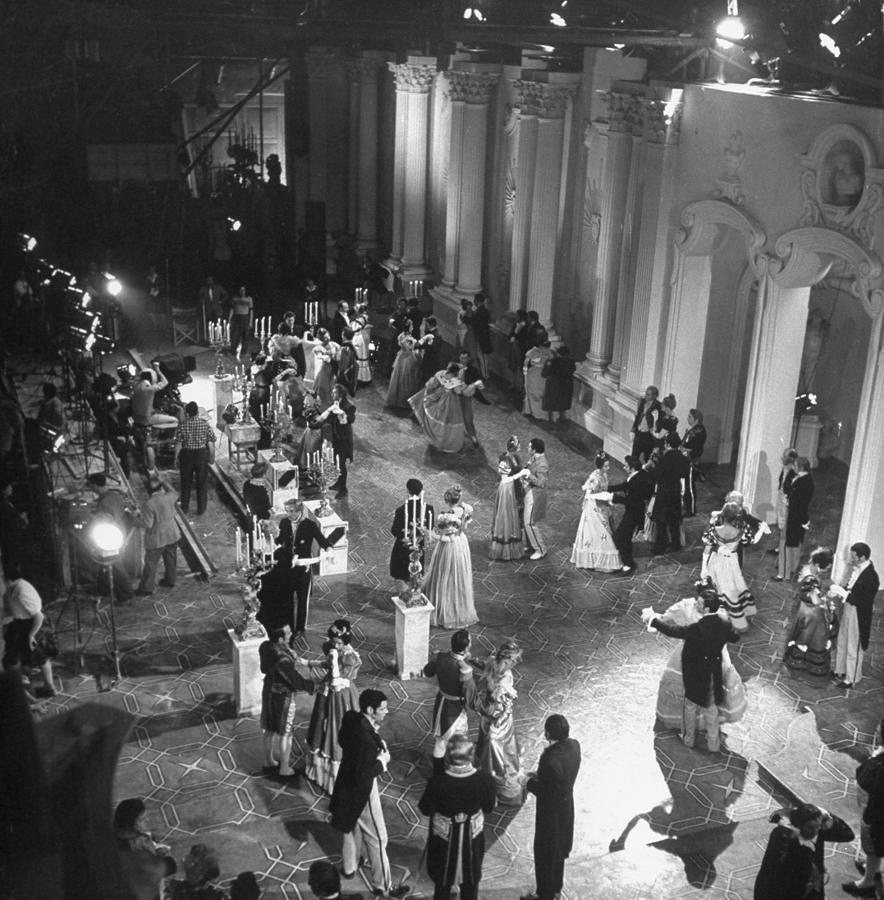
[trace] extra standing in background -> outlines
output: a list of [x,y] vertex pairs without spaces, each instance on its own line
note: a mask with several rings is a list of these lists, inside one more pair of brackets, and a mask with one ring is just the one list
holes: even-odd
[[207,505],[207,490],[209,466],[215,461],[215,431],[199,416],[199,405],[191,400],[185,407],[185,418],[177,431],[175,461],[179,464],[182,511],[187,515],[192,485],[194,481],[196,485],[197,505],[196,515],[200,516],[205,512]]
[[859,683],[863,676],[862,670],[864,651],[868,649],[871,631],[873,605],[879,586],[879,577],[870,560],[871,549],[866,543],[858,542],[850,547],[850,561],[853,568],[845,589],[834,584],[830,591],[844,601],[840,622],[834,671],[840,687],[849,688]]
[[231,350],[238,358],[247,351],[254,318],[254,305],[253,298],[247,294],[245,286],[241,286],[237,294],[233,297],[230,315],[228,321],[230,333],[230,344]]

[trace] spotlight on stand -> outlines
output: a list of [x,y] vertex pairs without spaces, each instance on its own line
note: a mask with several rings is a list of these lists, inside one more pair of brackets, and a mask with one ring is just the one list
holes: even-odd
[[86,526],[84,534],[90,551],[97,561],[103,563],[109,563],[118,557],[125,542],[125,536],[122,530],[113,520],[101,517],[96,517]]

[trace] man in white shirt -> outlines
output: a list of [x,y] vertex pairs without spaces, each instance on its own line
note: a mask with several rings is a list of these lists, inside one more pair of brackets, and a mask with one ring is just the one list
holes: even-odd
[[850,547],[850,561],[853,567],[846,589],[837,585],[832,586],[829,593],[840,597],[844,602],[838,637],[834,671],[834,677],[840,687],[849,688],[861,682],[864,652],[868,647],[870,636],[874,600],[880,585],[878,575],[870,560],[870,548],[867,543],[859,542]]
[[51,657],[55,655],[53,642],[44,641],[41,637],[40,632],[45,620],[42,610],[42,600],[35,587],[20,576],[15,564],[7,563],[7,587],[4,597],[3,619],[6,624],[4,629],[5,651],[3,659],[4,669],[19,672],[27,676],[32,667],[40,667],[45,684],[37,696],[53,696],[57,691],[53,676]]

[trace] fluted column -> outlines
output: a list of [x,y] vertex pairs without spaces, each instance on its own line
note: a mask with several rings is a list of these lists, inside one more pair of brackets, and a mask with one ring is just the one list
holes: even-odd
[[531,202],[537,155],[538,120],[535,107],[530,101],[536,87],[533,83],[516,80],[514,84],[518,111],[515,187],[513,202],[514,211],[511,250],[509,310],[516,311],[529,305],[526,298],[529,248],[531,235]]
[[445,225],[445,253],[442,286],[448,293],[452,292],[457,281],[459,238],[461,226],[461,191],[464,143],[465,105],[461,96],[460,83],[452,77],[454,73],[449,71],[445,75],[448,100],[450,105],[449,130],[449,145],[446,192]]
[[377,230],[378,150],[378,83],[379,61],[372,59],[359,59],[353,67],[357,70],[359,81],[359,103],[357,183],[357,237],[356,248],[361,254],[378,247]]
[[527,291],[530,307],[538,312],[541,322],[555,341],[552,319],[552,301],[559,233],[559,222],[565,113],[574,88],[541,83],[534,86],[539,89],[535,94],[537,118],[536,166],[531,205],[531,237],[529,251]]
[[633,303],[634,274],[633,261],[637,213],[638,191],[643,160],[642,137],[642,111],[640,99],[634,96],[630,105],[632,130],[632,144],[620,256],[620,261],[614,330],[614,343],[611,362],[607,369],[607,376],[619,384],[626,362]]
[[[399,64],[387,63],[395,79],[397,104],[397,125],[395,166],[397,175],[394,185],[394,240],[401,241],[401,255],[402,277],[424,279],[430,274],[425,257],[429,113],[429,93],[436,76],[436,65],[409,63]],[[399,248],[394,245],[393,256]]]
[[604,185],[601,197],[599,242],[595,284],[591,338],[587,359],[591,374],[602,374],[611,361],[613,347],[623,229],[632,147],[632,129],[630,117],[631,95],[607,91],[603,96],[608,109]]
[[456,293],[469,296],[481,291],[482,260],[485,211],[485,179],[488,109],[490,97],[499,76],[494,73],[449,72],[448,76],[451,92],[452,116],[456,105],[463,108],[461,165],[458,202],[460,226],[457,241],[457,274]]
[[665,329],[663,319],[664,274],[671,243],[667,216],[671,206],[673,187],[674,149],[677,145],[682,105],[656,100],[644,100],[644,145],[645,161],[640,232],[635,258],[635,286],[626,369],[621,384],[636,398],[642,394],[646,385],[655,382],[659,375],[660,336]]

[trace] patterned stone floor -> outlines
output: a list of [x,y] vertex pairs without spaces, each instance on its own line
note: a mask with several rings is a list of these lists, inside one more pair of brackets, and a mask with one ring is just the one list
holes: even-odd
[[[732,654],[749,690],[747,718],[729,729],[725,757],[685,749],[671,732],[654,733],[656,685],[674,642],[643,631],[639,611],[650,603],[660,610],[687,593],[699,570],[701,517],[689,521],[689,547],[676,555],[652,559],[642,549],[637,574],[627,580],[573,569],[568,560],[594,439],[572,424],[553,426],[520,416],[505,391],[489,389],[492,406],[475,408],[482,446],[451,457],[428,448],[413,421],[382,409],[386,383],[380,380],[357,395],[357,450],[349,499],[338,507],[350,524],[350,572],[316,582],[309,629],[299,647],[317,652],[327,626],[336,616],[350,617],[364,662],[358,684],[384,689],[392,711],[383,728],[394,758],[382,789],[394,875],[415,885],[415,896],[431,896],[427,875],[418,871],[427,825],[415,807],[429,772],[427,731],[434,688],[427,680],[398,681],[393,670],[393,617],[387,568],[390,521],[408,476],[420,476],[430,499],[438,503],[445,488],[458,481],[476,512],[471,541],[480,624],[474,630],[479,654],[514,635],[526,650],[518,677],[517,723],[526,768],[533,768],[543,747],[542,722],[551,711],[564,712],[583,748],[575,848],[566,870],[566,900],[694,897],[749,898],[769,827],[766,817],[784,801],[783,784],[858,823],[852,771],[881,714],[882,634],[877,620],[862,689],[846,692],[781,666],[783,635],[793,603],[793,587],[769,581],[775,566],[769,542],[747,552],[746,571],[761,608],[753,628]],[[327,798],[311,783],[261,777],[261,730],[253,719],[236,719],[231,699],[231,651],[226,631],[239,607],[238,583],[232,572],[233,517],[213,493],[208,511],[195,525],[220,571],[209,583],[188,576],[181,560],[178,587],[119,609],[118,624],[124,679],[113,691],[96,692],[96,672],[107,671],[105,611],[87,611],[87,630],[95,626],[82,673],[75,674],[69,613],[62,616],[61,694],[41,706],[40,717],[85,703],[108,704],[131,714],[133,727],[117,767],[116,795],[146,797],[153,810],[153,830],[182,857],[193,842],[208,842],[221,854],[223,883],[245,868],[259,872],[265,898],[307,898],[306,871],[315,858],[339,860],[340,839],[327,823]],[[512,433],[546,437],[551,471],[548,556],[539,562],[488,562],[486,554],[497,454]],[[532,846],[534,803],[530,798],[523,808],[496,812],[489,820],[482,898],[513,898],[533,886]],[[844,484],[838,473],[822,470],[819,474],[813,537],[832,539]],[[699,491],[702,512],[715,508],[730,485],[731,469],[715,468]],[[851,875],[854,845],[834,846],[829,864],[833,886]],[[197,380],[184,391],[206,406],[210,355],[202,353]],[[296,742],[303,747],[309,708],[300,710]],[[446,647],[449,634],[434,631],[433,648]],[[609,843],[623,832],[624,849],[611,853]],[[160,344],[140,348],[152,355]]]

